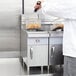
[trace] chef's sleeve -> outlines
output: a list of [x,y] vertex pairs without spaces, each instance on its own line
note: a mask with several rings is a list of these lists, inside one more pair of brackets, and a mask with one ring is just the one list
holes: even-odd
[[[46,0],[46,1],[42,3],[42,9],[41,9],[43,14],[46,15],[50,15],[62,18],[72,19],[76,19],[76,12],[75,14],[76,10],[76,2],[74,2],[76,0],[73,0],[73,2],[69,1],[71,2],[68,1],[70,0],[64,0],[64,2],[62,2],[59,0]],[[66,1],[67,1],[67,2],[66,3]]]

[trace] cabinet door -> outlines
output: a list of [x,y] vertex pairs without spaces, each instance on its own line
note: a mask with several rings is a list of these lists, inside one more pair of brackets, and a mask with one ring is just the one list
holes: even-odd
[[63,64],[63,60],[62,49],[62,45],[60,44],[52,44],[54,45],[50,45],[49,52],[49,65],[56,65]]
[[44,66],[48,65],[48,45],[37,45],[33,46],[35,45],[31,46],[31,44],[28,48],[28,62],[29,66]]

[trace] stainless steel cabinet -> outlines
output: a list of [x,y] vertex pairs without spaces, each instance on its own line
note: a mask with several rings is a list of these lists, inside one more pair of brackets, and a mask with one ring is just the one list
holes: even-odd
[[[32,45],[28,46],[28,65],[31,66],[47,66],[48,64],[48,45],[46,44],[42,45],[44,44],[40,45]],[[47,41],[47,40],[46,39],[46,41]]]
[[60,44],[57,45],[56,43],[55,45],[51,45],[50,47],[49,56],[49,64],[52,65],[56,65],[64,63],[63,62],[63,61],[62,48],[61,49],[62,45]]
[[50,32],[49,45],[49,65],[59,65],[63,64],[63,59],[62,50],[62,46],[63,36],[62,32]]
[[21,52],[24,52],[22,54],[23,60],[27,66],[27,70],[29,75],[29,68],[31,67],[35,67],[42,66],[40,67],[47,66],[48,66],[48,41],[49,33],[45,31],[40,32],[42,31],[23,31],[22,29],[22,35],[24,35],[20,37],[22,37],[21,40]]

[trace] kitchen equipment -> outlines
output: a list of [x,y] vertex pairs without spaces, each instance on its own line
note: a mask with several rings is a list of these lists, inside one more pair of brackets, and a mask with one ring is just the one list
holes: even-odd
[[62,65],[63,64],[63,60],[62,49],[63,35],[63,31],[50,31],[49,34],[50,34],[49,41],[49,65]]
[[[46,66],[47,66],[48,70],[48,74],[49,73],[50,65],[53,67],[50,68],[54,68],[53,66],[60,65],[64,64],[63,63],[62,47],[63,35],[63,31],[59,30],[52,31],[51,28],[52,25],[53,27],[53,24],[50,24],[49,27],[47,23],[47,27],[50,29],[46,29],[45,26],[45,25],[40,26],[42,27],[38,29],[39,28],[35,29],[36,28],[32,29],[27,29],[27,30],[22,26],[24,26],[30,23],[30,21],[26,18],[25,20],[25,15],[22,15],[22,19],[21,32],[21,56],[23,60],[23,64],[24,62],[27,66],[27,71],[29,75],[30,69],[30,67],[41,67],[41,73],[43,73],[43,67]],[[38,20],[37,14],[36,16],[29,16],[29,17],[33,17],[32,18],[30,18],[31,20],[35,17],[34,19],[37,18]],[[45,27],[43,28],[42,26],[43,26]]]
[[40,20],[38,19],[29,19],[27,20],[26,21],[26,29],[40,29],[41,27]]
[[27,70],[29,75],[29,69],[30,67],[34,67],[41,66],[42,68],[42,73],[43,71],[43,66],[48,66],[48,39],[49,35],[47,31],[28,31],[22,30],[21,34],[22,32],[21,36],[22,34],[21,39],[21,52],[24,63],[27,65]]
[[39,19],[39,15],[37,13],[31,12],[33,13],[29,13],[26,15],[22,15],[21,19],[22,17],[21,21],[22,19],[22,21],[21,25],[22,23],[22,27],[23,25],[25,29],[40,29],[41,27],[41,20]]

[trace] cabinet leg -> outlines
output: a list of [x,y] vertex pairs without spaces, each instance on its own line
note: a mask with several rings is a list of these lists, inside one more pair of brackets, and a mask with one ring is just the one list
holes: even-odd
[[48,67],[48,75],[49,73],[49,65]]
[[27,67],[27,73],[29,76],[30,72],[30,67]]
[[41,74],[43,74],[43,66],[41,66]]

